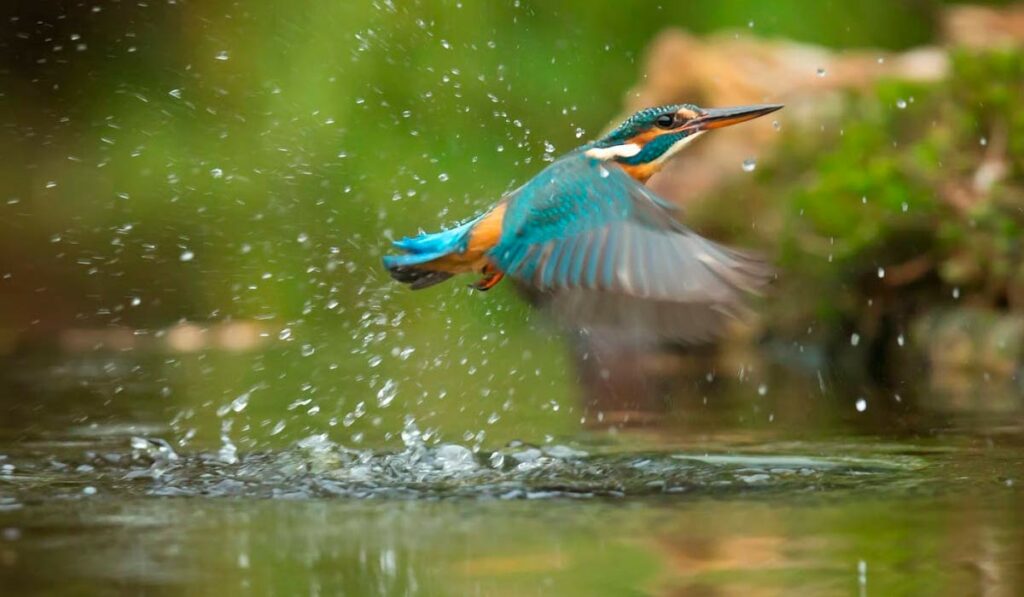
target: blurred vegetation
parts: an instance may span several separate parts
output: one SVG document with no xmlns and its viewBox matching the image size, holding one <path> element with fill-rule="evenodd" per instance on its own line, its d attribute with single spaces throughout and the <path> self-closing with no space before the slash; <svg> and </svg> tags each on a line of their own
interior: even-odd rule
<svg viewBox="0 0 1024 597">
<path fill-rule="evenodd" d="M 935 38 L 940 2 L 782 3 L 725 2 L 682 11 L 652 0 L 631 5 L 637 19 L 623 19 L 616 3 L 469 3 L 435 0 L 406 5 L 387 2 L 320 3 L 230 2 L 73 5 L 22 2 L 4 22 L 0 143 L 11 158 L 1 166 L 0 268 L 11 291 L 0 294 L 0 325 L 16 329 L 118 322 L 141 327 L 178 319 L 267 315 L 293 320 L 307 315 L 314 298 L 355 302 L 373 277 L 383 237 L 463 218 L 536 172 L 543 156 L 567 151 L 601 129 L 619 109 L 621 94 L 636 77 L 638 57 L 655 33 L 676 25 L 700 33 L 731 27 L 744 35 L 785 36 L 831 46 L 907 48 Z M 331 264 L 353 271 L 316 277 L 306 270 Z"/>
<path fill-rule="evenodd" d="M 730 198 L 705 205 L 698 217 L 723 228 L 735 228 L 752 218 L 761 224 L 747 233 L 778 252 L 783 275 L 766 319 L 772 334 L 835 347 L 866 344 L 868 357 L 882 358 L 905 343 L 915 320 L 943 307 L 973 307 L 997 312 L 1020 311 L 1024 297 L 1024 267 L 1021 231 L 1024 224 L 1024 117 L 1019 108 L 1024 98 L 1024 54 L 1018 51 L 975 52 L 963 50 L 952 53 L 952 74 L 942 83 L 926 84 L 884 81 L 868 93 L 849 93 L 839 121 L 816 130 L 798 127 L 788 133 L 782 148 L 757 180 L 729 190 Z M 988 326 L 972 326 L 985 335 Z M 1020 342 L 1002 342 L 1010 350 Z M 926 346 L 930 338 L 917 338 Z"/>
<path fill-rule="evenodd" d="M 481 297 L 452 284 L 424 293 L 401 292 L 383 275 L 378 260 L 388 238 L 464 219 L 537 172 L 549 159 L 595 136 L 621 108 L 623 91 L 635 82 L 643 50 L 656 33 L 670 26 L 701 33 L 732 29 L 737 36 L 780 36 L 834 47 L 903 49 L 936 41 L 943 2 L 871 0 L 858 3 L 742 0 L 681 7 L 653 0 L 631 3 L 627 12 L 620 3 L 426 0 L 418 2 L 215 2 L 12 3 L 0 19 L 0 317 L 0 352 L 50 345 L 66 328 L 123 327 L 149 338 L 179 321 L 255 320 L 264 324 L 275 348 L 252 356 L 158 354 L 154 367 L 133 367 L 111 360 L 78 390 L 102 404 L 114 403 L 127 382 L 154 388 L 183 436 L 198 426 L 215 439 L 223 422 L 211 414 L 243 396 L 253 398 L 234 424 L 258 439 L 286 421 L 285 440 L 328 429 L 356 437 L 395 439 L 406 414 L 461 441 L 494 441 L 576 430 L 582 415 L 570 402 L 573 375 L 562 348 L 506 287 Z M 932 89 L 888 83 L 872 98 L 852 98 L 843 130 L 790 136 L 785 152 L 745 196 L 760 199 L 760 210 L 729 213 L 744 202 L 711 198 L 730 230 L 749 228 L 751 213 L 782 230 L 785 284 L 809 284 L 816 293 L 780 294 L 787 299 L 819 298 L 809 304 L 779 301 L 771 319 L 791 331 L 816 320 L 819 333 L 858 325 L 858 305 L 878 294 L 876 270 L 922 254 L 941 255 L 941 280 L 925 288 L 946 297 L 955 284 L 966 294 L 1015 296 L 1013 180 L 1019 180 L 1021 136 L 1008 135 L 1017 160 L 986 201 L 961 214 L 933 194 L 944 183 L 970 171 L 986 151 L 977 141 L 998 126 L 1021 126 L 1013 98 L 999 96 L 1020 82 L 1018 57 L 962 58 L 954 80 Z M 987 251 L 984 270 L 972 271 L 956 251 Z M 907 110 L 896 109 L 896 99 L 914 96 Z"/>
</svg>

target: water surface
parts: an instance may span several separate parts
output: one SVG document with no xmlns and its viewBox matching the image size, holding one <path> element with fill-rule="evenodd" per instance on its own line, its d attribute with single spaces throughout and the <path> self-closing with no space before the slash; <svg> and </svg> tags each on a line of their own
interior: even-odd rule
<svg viewBox="0 0 1024 597">
<path fill-rule="evenodd" d="M 820 393 L 817 377 L 765 372 L 771 391 L 737 378 L 695 392 L 685 391 L 641 425 L 606 428 L 584 422 L 563 433 L 559 425 L 509 427 L 523 439 L 501 440 L 447 434 L 407 413 L 393 425 L 384 421 L 307 427 L 295 439 L 248 422 L 246 411 L 198 402 L 195 432 L 174 422 L 183 416 L 162 397 L 154 362 L 117 365 L 117 392 L 97 390 L 114 360 L 62 359 L 57 363 L 27 362 L 6 377 L 9 395 L 21 392 L 25 399 L 11 402 L 0 424 L 0 585 L 11 594 L 548 594 L 552 595 L 639 594 L 1014 594 L 1024 590 L 1024 437 L 1015 393 L 988 384 L 989 391 L 933 398 L 923 408 L 910 392 L 886 408 L 877 394 Z M 380 430 L 380 440 L 351 441 L 361 427 Z M 31 374 L 41 365 L 49 372 L 44 383 Z M 859 413 L 858 399 L 871 405 Z"/>
</svg>

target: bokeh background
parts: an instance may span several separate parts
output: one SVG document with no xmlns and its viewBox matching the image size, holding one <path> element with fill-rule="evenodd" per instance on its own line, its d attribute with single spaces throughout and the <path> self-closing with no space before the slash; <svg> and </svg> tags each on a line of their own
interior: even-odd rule
<svg viewBox="0 0 1024 597">
<path fill-rule="evenodd" d="M 323 432 L 345 442 L 394 441 L 409 416 L 449 440 L 483 444 L 577 432 L 591 414 L 580 401 L 573 358 L 556 332 L 506 288 L 479 296 L 455 283 L 418 294 L 395 288 L 378 265 L 389 239 L 469 217 L 638 105 L 685 99 L 710 104 L 787 101 L 777 120 L 725 132 L 654 186 L 673 200 L 694 203 L 693 224 L 715 238 L 763 250 L 784 266 L 778 292 L 759 306 L 763 321 L 739 341 L 804 368 L 809 393 L 824 379 L 852 380 L 875 371 L 835 413 L 823 411 L 815 417 L 834 422 L 855 413 L 851 405 L 884 378 L 893 349 L 926 337 L 916 355 L 929 353 L 923 307 L 984 295 L 980 319 L 1006 316 L 1016 304 L 1021 158 L 1020 126 L 1021 64 L 1010 6 L 987 12 L 938 1 L 637 3 L 546 2 L 157 2 L 19 2 L 6 5 L 0 28 L 0 348 L 10 389 L 1 400 L 16 421 L 31 422 L 40 410 L 83 421 L 122 419 L 141 403 L 157 428 L 172 420 L 174 441 L 217 444 L 225 433 L 254 447 Z M 767 425 L 769 413 L 788 410 L 795 425 L 805 424 L 806 393 L 759 391 L 769 374 L 743 375 L 738 420 Z M 699 404 L 707 389 L 691 388 L 708 370 L 762 371 L 748 355 L 684 372 L 684 400 Z M 1001 153 L 978 194 L 969 181 L 985 159 L 987 137 Z M 906 264 L 924 287 L 886 286 L 885 267 Z M 964 208 L 938 195 L 968 179 Z M 971 238 L 985 246 L 954 263 Z M 767 392 L 777 405 L 742 406 Z M 996 364 L 1015 373 L 1015 352 Z M 977 264 L 1004 264 L 995 275 Z M 979 353 L 967 337 L 967 358 Z"/>
</svg>

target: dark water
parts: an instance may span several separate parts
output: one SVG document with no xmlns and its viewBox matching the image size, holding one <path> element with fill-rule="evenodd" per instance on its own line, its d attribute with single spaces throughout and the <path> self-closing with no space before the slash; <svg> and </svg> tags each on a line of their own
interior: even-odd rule
<svg viewBox="0 0 1024 597">
<path fill-rule="evenodd" d="M 770 375 L 772 390 L 733 382 L 646 416 L 646 424 L 607 430 L 583 423 L 564 433 L 555 424 L 518 426 L 521 440 L 489 442 L 447 436 L 407 414 L 379 441 L 353 442 L 345 425 L 303 428 L 297 440 L 239 421 L 226 433 L 224 422 L 242 414 L 217 403 L 197 408 L 222 435 L 206 441 L 174 422 L 182 416 L 141 373 L 154 363 L 69 358 L 57 363 L 27 363 L 5 376 L 10 401 L 0 426 L 0 585 L 6 594 L 469 594 L 506 595 L 733 594 L 1017 594 L 1024 590 L 1024 442 L 1019 393 L 981 376 L 959 394 L 936 394 L 921 407 L 925 387 L 886 404 L 876 395 L 820 393 L 818 376 Z M 96 391 L 114 362 L 115 391 Z"/>
</svg>

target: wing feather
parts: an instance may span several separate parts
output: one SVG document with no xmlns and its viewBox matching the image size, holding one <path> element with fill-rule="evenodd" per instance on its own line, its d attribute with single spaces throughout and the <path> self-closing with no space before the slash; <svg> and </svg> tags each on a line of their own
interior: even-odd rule
<svg viewBox="0 0 1024 597">
<path fill-rule="evenodd" d="M 704 239 L 678 221 L 670 205 L 616 167 L 604 165 L 582 154 L 573 154 L 553 164 L 510 198 L 499 244 L 489 255 L 504 272 L 541 292 L 552 311 L 573 327 L 627 329 L 683 341 L 706 341 L 714 337 L 725 321 L 742 311 L 743 294 L 759 291 L 769 280 L 773 271 L 763 260 Z M 609 174 L 603 177 L 597 168 L 604 167 Z"/>
</svg>

